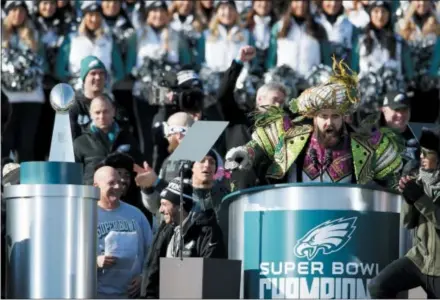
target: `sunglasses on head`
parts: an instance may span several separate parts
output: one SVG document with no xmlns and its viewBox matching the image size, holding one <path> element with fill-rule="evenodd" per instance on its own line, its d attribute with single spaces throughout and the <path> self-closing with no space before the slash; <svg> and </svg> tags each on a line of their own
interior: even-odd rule
<svg viewBox="0 0 440 300">
<path fill-rule="evenodd" d="M 166 138 L 167 137 L 174 134 L 180 133 L 184 135 L 186 134 L 187 130 L 185 127 L 179 126 L 169 126 L 165 128 L 164 133 Z"/>
</svg>

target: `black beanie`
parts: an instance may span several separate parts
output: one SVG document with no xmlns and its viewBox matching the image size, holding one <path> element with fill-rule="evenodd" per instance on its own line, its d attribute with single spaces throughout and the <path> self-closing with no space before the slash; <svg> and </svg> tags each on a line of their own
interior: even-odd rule
<svg viewBox="0 0 440 300">
<path fill-rule="evenodd" d="M 206 153 L 205 157 L 208 156 L 213 158 L 215 162 L 215 172 L 217 172 L 218 168 L 218 164 L 219 164 L 217 152 L 216 152 L 212 147 L 207 154 Z M 192 167 L 194 163 L 194 161 L 191 166 L 191 169 Z"/>
<path fill-rule="evenodd" d="M 215 161 L 215 171 L 217 171 L 218 167 L 218 157 L 216 151 L 214 149 L 210 149 L 208 153 L 205 155 L 208 156 L 212 157 Z"/>
<path fill-rule="evenodd" d="M 178 206 L 180 205 L 181 182 L 180 178 L 175 178 L 170 181 L 168 185 L 160 194 L 160 198 L 167 200 Z M 194 202 L 192 198 L 193 190 L 192 186 L 184 181 L 183 186 L 183 207 L 186 212 L 191 211 Z"/>
<path fill-rule="evenodd" d="M 422 128 L 422 133 L 420 138 L 419 141 L 421 147 L 430 150 L 434 151 L 438 154 L 440 154 L 440 136 L 438 130 L 439 129 L 434 129 Z"/>
</svg>

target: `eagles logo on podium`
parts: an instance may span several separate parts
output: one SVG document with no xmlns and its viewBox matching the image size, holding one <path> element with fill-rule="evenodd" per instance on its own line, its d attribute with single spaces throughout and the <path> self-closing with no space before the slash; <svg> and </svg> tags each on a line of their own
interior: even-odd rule
<svg viewBox="0 0 440 300">
<path fill-rule="evenodd" d="M 330 220 L 320 224 L 312 229 L 297 242 L 294 249 L 294 253 L 297 257 L 302 258 L 306 257 L 310 261 L 314 259 L 321 249 L 323 255 L 327 255 L 338 251 L 344 247 L 350 240 L 356 228 L 355 223 L 358 217 L 353 217 L 351 218 L 341 218 L 334 220 Z"/>
</svg>

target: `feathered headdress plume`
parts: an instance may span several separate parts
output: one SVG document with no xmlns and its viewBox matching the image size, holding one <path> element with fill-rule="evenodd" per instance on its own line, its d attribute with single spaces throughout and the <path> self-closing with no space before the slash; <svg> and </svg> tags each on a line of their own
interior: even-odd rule
<svg viewBox="0 0 440 300">
<path fill-rule="evenodd" d="M 342 60 L 338 62 L 333 56 L 333 73 L 327 82 L 318 86 L 312 87 L 304 91 L 297 99 L 293 99 L 290 104 L 290 108 L 294 113 L 298 113 L 304 117 L 312 118 L 318 112 L 323 109 L 332 109 L 337 111 L 342 114 L 347 114 L 352 112 L 356 109 L 360 102 L 357 87 L 358 81 L 357 76 Z"/>
</svg>

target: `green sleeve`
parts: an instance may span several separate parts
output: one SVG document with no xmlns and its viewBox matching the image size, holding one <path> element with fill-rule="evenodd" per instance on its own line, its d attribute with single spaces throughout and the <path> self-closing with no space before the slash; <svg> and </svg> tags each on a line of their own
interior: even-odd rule
<svg viewBox="0 0 440 300">
<path fill-rule="evenodd" d="M 433 77 L 435 77 L 440 76 L 440 37 L 438 38 L 437 39 L 436 44 L 435 44 L 432 58 L 431 63 L 429 70 L 429 75 Z"/>
<path fill-rule="evenodd" d="M 276 23 L 273 27 L 271 31 L 271 34 L 269 47 L 267 57 L 265 62 L 265 66 L 267 70 L 268 70 L 276 66 L 277 62 L 277 44 L 279 27 L 279 23 Z"/>
<path fill-rule="evenodd" d="M 359 55 L 360 41 L 359 43 L 360 35 L 360 31 L 359 29 L 355 27 L 353 32 L 352 41 L 352 47 L 350 61 L 350 66 L 352 70 L 358 73 L 359 71 Z"/>
<path fill-rule="evenodd" d="M 205 61 L 205 34 L 207 33 L 203 32 L 202 33 L 200 37 L 197 42 L 197 57 L 196 59 L 197 65 L 201 66 Z"/>
<path fill-rule="evenodd" d="M 192 63 L 192 59 L 191 52 L 190 50 L 187 42 L 181 38 L 179 38 L 178 48 L 179 62 L 180 65 L 187 65 Z"/>
<path fill-rule="evenodd" d="M 401 56 L 402 62 L 402 69 L 404 77 L 408 80 L 409 80 L 413 79 L 415 74 L 414 69 L 413 61 L 412 60 L 410 50 L 406 43 L 402 40 L 402 58 Z"/>
<path fill-rule="evenodd" d="M 56 57 L 55 70 L 55 75 L 59 80 L 63 82 L 67 82 L 69 79 L 71 75 L 69 71 L 69 63 L 70 47 L 71 41 L 69 36 L 66 36 L 62 44 L 59 49 Z"/>
<path fill-rule="evenodd" d="M 249 36 L 248 41 L 248 45 L 254 47 L 255 47 L 256 43 L 256 42 L 253 35 L 249 30 L 248 32 Z M 257 66 L 258 62 L 257 57 L 255 57 L 250 61 L 250 65 L 253 66 Z"/>
<path fill-rule="evenodd" d="M 117 82 L 123 79 L 125 76 L 124 66 L 120 50 L 115 42 L 113 42 L 111 56 L 112 54 L 112 64 L 113 78 L 114 78 L 113 82 Z"/>
<path fill-rule="evenodd" d="M 136 64 L 137 52 L 137 37 L 136 32 L 131 35 L 128 41 L 128 47 L 126 56 L 125 67 L 125 74 L 127 75 L 131 74 L 131 72 L 133 68 Z"/>
<path fill-rule="evenodd" d="M 326 40 L 320 41 L 321 59 L 322 64 L 332 67 L 332 59 L 330 43 Z"/>
<path fill-rule="evenodd" d="M 44 74 L 47 74 L 51 72 L 48 62 L 45 49 L 45 46 L 43 42 L 39 42 L 38 49 L 38 54 L 42 59 L 42 65 Z"/>
</svg>

